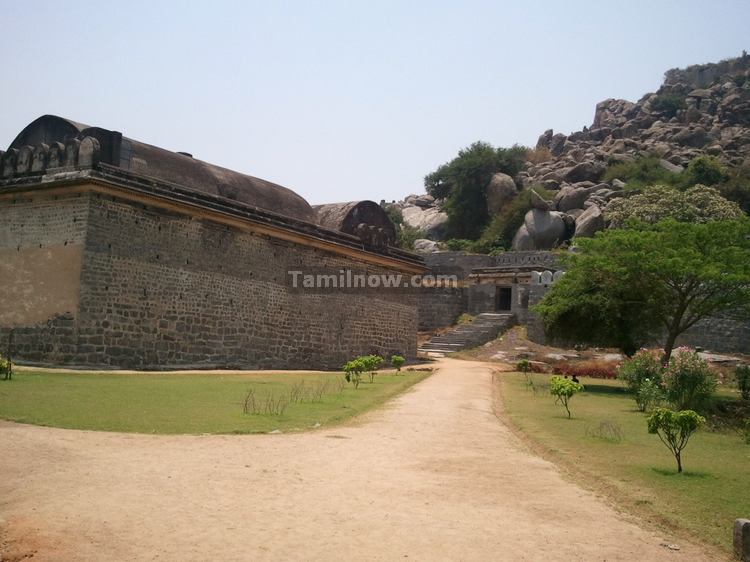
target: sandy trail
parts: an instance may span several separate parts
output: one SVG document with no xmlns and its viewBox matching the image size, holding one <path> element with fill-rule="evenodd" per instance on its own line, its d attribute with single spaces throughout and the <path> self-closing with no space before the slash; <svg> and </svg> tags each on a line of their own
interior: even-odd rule
<svg viewBox="0 0 750 562">
<path fill-rule="evenodd" d="M 0 519 L 6 532 L 3 561 L 35 551 L 33 560 L 123 560 L 195 561 L 214 560 L 536 560 L 709 560 L 698 548 L 680 541 L 680 552 L 659 545 L 670 539 L 647 531 L 622 518 L 598 497 L 563 479 L 553 465 L 531 454 L 493 414 L 491 371 L 487 364 L 445 360 L 437 373 L 382 408 L 348 425 L 298 435 L 228 436 L 152 436 L 61 430 L 0 422 Z"/>
</svg>

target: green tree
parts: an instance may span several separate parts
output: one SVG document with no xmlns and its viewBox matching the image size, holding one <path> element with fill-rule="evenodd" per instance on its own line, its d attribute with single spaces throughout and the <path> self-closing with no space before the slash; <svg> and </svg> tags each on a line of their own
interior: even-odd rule
<svg viewBox="0 0 750 562">
<path fill-rule="evenodd" d="M 660 439 L 675 457 L 679 473 L 683 471 L 681 452 L 686 447 L 690 438 L 697 429 L 705 423 L 705 419 L 692 410 L 673 411 L 665 408 L 657 408 L 648 416 L 647 423 L 649 433 L 658 435 Z"/>
<path fill-rule="evenodd" d="M 351 383 L 356 390 L 361 382 L 361 373 L 365 370 L 366 366 L 360 357 L 347 362 L 342 368 L 346 381 Z"/>
<path fill-rule="evenodd" d="M 607 207 L 605 214 L 613 227 L 618 228 L 624 227 L 632 220 L 653 223 L 669 218 L 682 222 L 707 222 L 713 220 L 734 220 L 743 218 L 744 214 L 741 208 L 735 203 L 726 199 L 715 189 L 700 184 L 683 191 L 663 185 L 655 185 L 644 189 L 643 193 L 624 198 L 615 199 Z"/>
<path fill-rule="evenodd" d="M 668 362 L 678 336 L 704 318 L 724 311 L 750 310 L 750 221 L 714 221 L 701 224 L 681 223 L 668 219 L 653 225 L 640 224 L 640 228 L 607 230 L 590 239 L 579 240 L 578 252 L 565 255 L 568 271 L 533 309 L 541 315 L 549 335 L 569 340 L 607 346 L 617 346 L 630 356 L 640 346 L 666 334 L 663 362 Z"/>
<path fill-rule="evenodd" d="M 500 172 L 514 176 L 522 169 L 527 149 L 519 146 L 508 148 L 495 148 L 486 142 L 477 142 L 460 151 L 457 157 L 426 176 L 424 181 L 427 191 L 437 199 L 445 200 L 443 207 L 448 216 L 447 230 L 449 237 L 476 240 L 489 219 L 485 189 L 494 174 Z"/>
<path fill-rule="evenodd" d="M 571 419 L 571 414 L 569 406 L 570 401 L 575 394 L 584 390 L 583 385 L 566 378 L 557 375 L 550 378 L 550 393 L 556 397 L 556 403 L 560 403 L 566 410 L 568 418 Z"/>
<path fill-rule="evenodd" d="M 729 176 L 726 169 L 719 160 L 712 156 L 703 155 L 694 159 L 688 164 L 687 168 L 683 173 L 682 183 L 687 187 L 699 184 L 709 186 L 717 185 L 728 180 Z"/>
</svg>

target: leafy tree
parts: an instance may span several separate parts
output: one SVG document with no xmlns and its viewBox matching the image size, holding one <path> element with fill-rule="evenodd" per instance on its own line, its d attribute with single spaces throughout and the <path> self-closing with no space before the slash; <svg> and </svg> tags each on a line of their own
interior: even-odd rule
<svg viewBox="0 0 750 562">
<path fill-rule="evenodd" d="M 660 439 L 674 455 L 677 463 L 678 473 L 683 471 L 681 454 L 694 432 L 705 423 L 705 419 L 692 410 L 673 411 L 665 408 L 656 408 L 647 420 L 647 424 L 649 433 L 658 435 Z"/>
<path fill-rule="evenodd" d="M 362 356 L 357 359 L 362 363 L 363 371 L 370 373 L 369 374 L 370 383 L 374 382 L 374 379 L 376 372 L 383 360 L 383 358 L 377 355 L 368 355 L 366 356 Z"/>
<path fill-rule="evenodd" d="M 726 199 L 715 189 L 701 185 L 697 185 L 684 191 L 662 185 L 655 185 L 645 189 L 643 193 L 626 198 L 615 199 L 607 206 L 605 214 L 615 228 L 625 227 L 632 220 L 653 223 L 669 218 L 682 222 L 707 222 L 713 220 L 734 220 L 742 218 L 744 214 L 737 204 Z"/>
<path fill-rule="evenodd" d="M 399 355 L 392 355 L 391 358 L 391 364 L 396 370 L 400 372 L 401 371 L 401 367 L 403 366 L 405 362 L 405 358 L 403 356 Z"/>
<path fill-rule="evenodd" d="M 669 361 L 677 337 L 704 318 L 728 310 L 750 310 L 750 221 L 714 221 L 701 224 L 680 223 L 668 219 L 653 225 L 640 225 L 641 229 L 607 230 L 593 238 L 579 240 L 578 252 L 565 255 L 568 271 L 533 309 L 541 315 L 550 336 L 604 346 L 616 346 L 630 356 L 644 344 L 666 334 L 663 362 Z"/>
<path fill-rule="evenodd" d="M 514 176 L 522 169 L 527 149 L 519 146 L 508 148 L 495 148 L 484 142 L 477 142 L 459 152 L 458 156 L 425 177 L 425 186 L 428 192 L 436 198 L 445 200 L 443 208 L 448 215 L 447 229 L 449 237 L 476 240 L 489 219 L 485 189 L 494 174 L 500 172 Z"/>
<path fill-rule="evenodd" d="M 550 393 L 556 397 L 556 403 L 560 403 L 566 410 L 568 418 L 571 419 L 571 413 L 569 407 L 569 403 L 571 399 L 575 394 L 584 390 L 584 388 L 581 384 L 560 376 L 553 376 L 550 380 Z"/>
</svg>

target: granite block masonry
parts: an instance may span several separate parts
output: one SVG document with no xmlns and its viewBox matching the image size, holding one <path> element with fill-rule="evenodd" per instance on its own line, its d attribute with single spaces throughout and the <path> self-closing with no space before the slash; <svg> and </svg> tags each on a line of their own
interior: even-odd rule
<svg viewBox="0 0 750 562">
<path fill-rule="evenodd" d="M 128 139 L 118 133 L 46 116 L 28 126 L 0 159 L 0 274 L 5 281 L 0 296 L 0 349 L 13 329 L 15 360 L 34 364 L 146 369 L 197 368 L 337 369 L 352 356 L 371 353 L 416 356 L 417 306 L 414 293 L 382 290 L 356 293 L 289 291 L 288 270 L 323 268 L 364 270 L 373 274 L 422 274 L 426 269 L 418 257 L 389 246 L 380 226 L 363 224 L 357 236 L 321 226 L 308 202 L 282 187 Z M 37 155 L 26 164 L 25 154 Z"/>
</svg>

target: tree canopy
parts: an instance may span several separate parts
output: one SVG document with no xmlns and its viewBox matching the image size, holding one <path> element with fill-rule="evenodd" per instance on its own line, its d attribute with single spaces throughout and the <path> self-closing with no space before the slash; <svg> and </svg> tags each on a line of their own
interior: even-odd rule
<svg viewBox="0 0 750 562">
<path fill-rule="evenodd" d="M 677 337 L 702 319 L 726 310 L 750 312 L 750 220 L 716 221 L 701 223 L 681 223 L 668 218 L 653 225 L 641 224 L 636 228 L 606 230 L 593 238 L 578 240 L 578 252 L 564 257 L 569 269 L 536 307 L 551 335 L 569 340 L 619 348 L 629 355 L 641 346 L 666 337 L 664 348 L 665 360 L 669 359 Z"/>
<path fill-rule="evenodd" d="M 459 151 L 458 156 L 449 162 L 440 166 L 436 171 L 426 176 L 424 181 L 427 192 L 436 198 L 444 200 L 443 209 L 448 215 L 447 231 L 450 238 L 477 240 L 489 219 L 485 189 L 494 174 L 500 172 L 514 176 L 522 169 L 527 149 L 519 146 L 508 148 L 495 148 L 490 144 L 483 142 L 476 142 L 470 146 Z"/>
<path fill-rule="evenodd" d="M 632 219 L 652 224 L 668 217 L 681 222 L 705 222 L 713 220 L 737 220 L 744 216 L 742 209 L 735 203 L 724 198 L 716 189 L 702 185 L 696 185 L 682 192 L 676 188 L 662 185 L 655 185 L 644 189 L 643 192 L 626 198 L 615 199 L 606 208 L 606 216 L 616 228 L 623 227 Z"/>
</svg>

